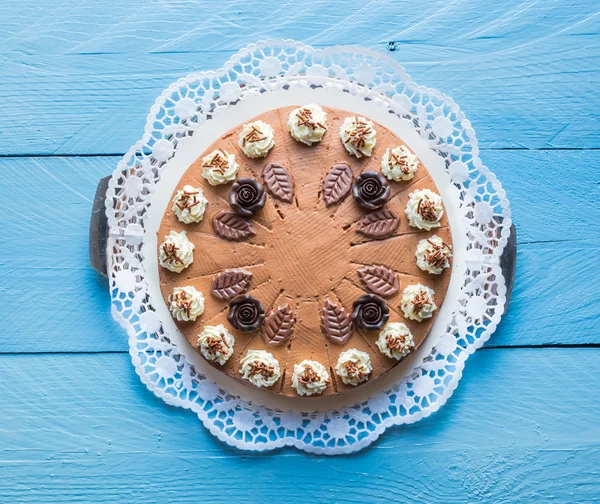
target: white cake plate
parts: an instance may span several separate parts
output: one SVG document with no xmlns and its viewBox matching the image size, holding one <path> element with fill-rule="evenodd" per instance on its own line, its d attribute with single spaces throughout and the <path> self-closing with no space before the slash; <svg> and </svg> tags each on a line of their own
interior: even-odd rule
<svg viewBox="0 0 600 504">
<path fill-rule="evenodd" d="M 434 412 L 447 400 L 456 386 L 469 353 L 481 346 L 495 329 L 509 299 L 505 278 L 513 282 L 516 245 L 511 228 L 509 204 L 499 183 L 479 159 L 475 135 L 469 123 L 452 100 L 431 89 L 417 87 L 391 58 L 364 49 L 344 47 L 320 50 L 291 41 L 267 41 L 243 49 L 218 71 L 194 74 L 173 84 L 158 98 L 149 115 L 142 140 L 132 147 L 110 178 L 103 179 L 99 187 L 91 225 L 90 248 L 93 267 L 109 275 L 113 316 L 128 330 L 131 358 L 144 384 L 166 402 L 194 410 L 214 435 L 231 445 L 250 450 L 266 450 L 289 444 L 308 451 L 331 454 L 352 452 L 368 445 L 390 425 L 413 422 Z M 156 233 L 172 192 L 185 171 L 213 141 L 230 128 L 272 108 L 312 102 L 367 115 L 396 133 L 415 151 L 434 179 L 446 206 L 455 248 L 454 264 L 448 293 L 430 334 L 420 348 L 383 377 L 336 397 L 301 399 L 282 397 L 241 384 L 208 365 L 182 335 L 173 322 L 160 293 L 156 252 Z M 98 200 L 107 206 L 104 214 Z"/>
</svg>

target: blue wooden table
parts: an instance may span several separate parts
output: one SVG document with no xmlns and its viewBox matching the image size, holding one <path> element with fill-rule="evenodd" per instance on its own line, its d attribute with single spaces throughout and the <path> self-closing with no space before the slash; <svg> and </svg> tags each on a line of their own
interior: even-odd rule
<svg viewBox="0 0 600 504">
<path fill-rule="evenodd" d="M 509 0 L 316 1 L 118 0 L 70 1 L 4 0 L 0 10 L 0 502 L 382 502 L 415 500 L 421 502 L 588 502 L 600 498 L 600 52 L 600 6 L 596 0 Z M 461 383 L 448 404 L 426 421 L 390 430 L 370 448 L 351 457 L 315 457 L 290 449 L 268 454 L 241 453 L 214 440 L 192 413 L 169 407 L 149 393 L 134 373 L 127 351 L 126 335 L 110 318 L 107 284 L 88 267 L 87 226 L 97 181 L 112 171 L 120 157 L 141 135 L 146 115 L 156 96 L 172 81 L 195 70 L 220 67 L 237 48 L 265 37 L 295 38 L 317 46 L 359 44 L 391 53 L 417 82 L 441 89 L 459 103 L 477 130 L 483 161 L 499 176 L 511 201 L 519 242 L 517 277 L 511 306 L 495 336 L 469 360 Z"/>
</svg>

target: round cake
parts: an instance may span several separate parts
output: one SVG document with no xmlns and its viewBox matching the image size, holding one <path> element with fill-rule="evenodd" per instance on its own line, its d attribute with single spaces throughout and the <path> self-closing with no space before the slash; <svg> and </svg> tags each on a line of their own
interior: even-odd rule
<svg viewBox="0 0 600 504">
<path fill-rule="evenodd" d="M 452 241 L 446 213 L 432 178 L 415 154 L 391 131 L 365 117 L 314 103 L 269 111 L 225 133 L 190 166 L 178 184 L 158 231 L 159 284 L 165 301 L 180 331 L 203 358 L 221 371 L 252 386 L 293 397 L 325 396 L 351 390 L 386 373 L 424 342 L 444 299 L 451 275 Z"/>
</svg>

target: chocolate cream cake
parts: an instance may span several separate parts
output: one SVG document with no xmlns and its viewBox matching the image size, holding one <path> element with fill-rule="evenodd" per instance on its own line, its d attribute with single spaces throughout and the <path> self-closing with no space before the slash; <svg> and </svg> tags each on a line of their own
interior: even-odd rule
<svg viewBox="0 0 600 504">
<path fill-rule="evenodd" d="M 272 110 L 224 134 L 190 166 L 178 184 L 158 232 L 160 286 L 165 301 L 180 331 L 205 359 L 226 374 L 251 385 L 291 397 L 337 394 L 351 390 L 388 372 L 425 340 L 444 299 L 451 275 L 452 241 L 446 213 L 433 180 L 414 153 L 391 131 L 363 116 L 314 104 Z"/>
</svg>

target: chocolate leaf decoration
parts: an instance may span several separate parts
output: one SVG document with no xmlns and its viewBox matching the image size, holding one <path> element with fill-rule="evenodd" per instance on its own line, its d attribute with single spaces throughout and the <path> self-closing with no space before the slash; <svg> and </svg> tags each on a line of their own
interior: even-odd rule
<svg viewBox="0 0 600 504">
<path fill-rule="evenodd" d="M 264 167 L 262 174 L 264 184 L 268 192 L 275 198 L 287 203 L 291 203 L 293 198 L 293 192 L 294 188 L 292 179 L 289 173 L 285 167 L 278 163 L 269 163 Z"/>
<path fill-rule="evenodd" d="M 330 206 L 339 203 L 349 194 L 352 187 L 352 182 L 353 176 L 350 167 L 346 164 L 341 163 L 334 165 L 324 178 L 322 186 L 323 188 L 323 196 L 326 206 Z"/>
<path fill-rule="evenodd" d="M 321 329 L 326 338 L 332 343 L 342 345 L 346 343 L 351 336 L 352 326 L 351 316 L 345 310 L 343 306 L 337 304 L 327 300 L 325 304 L 321 309 L 320 317 L 321 319 Z"/>
<path fill-rule="evenodd" d="M 249 222 L 241 216 L 233 211 L 222 210 L 213 216 L 212 222 L 215 233 L 225 239 L 235 241 L 241 240 L 255 236 L 255 233 Z"/>
<path fill-rule="evenodd" d="M 252 277 L 252 273 L 248 271 L 240 269 L 223 270 L 213 277 L 211 285 L 211 294 L 221 301 L 228 301 L 234 297 L 247 291 L 250 285 Z"/>
<path fill-rule="evenodd" d="M 388 209 L 381 209 L 367 215 L 359 221 L 356 231 L 357 232 L 369 238 L 380 239 L 388 237 L 396 231 L 399 225 L 399 219 L 398 215 L 395 211 Z"/>
<path fill-rule="evenodd" d="M 382 265 L 372 265 L 359 268 L 358 273 L 360 280 L 366 289 L 382 297 L 390 297 L 396 294 L 399 290 L 399 284 L 397 276 L 393 271 Z"/>
<path fill-rule="evenodd" d="M 267 316 L 264 323 L 264 327 L 262 335 L 265 343 L 270 346 L 280 346 L 288 342 L 293 334 L 294 320 L 293 314 L 290 305 L 287 304 L 272 310 Z"/>
</svg>

